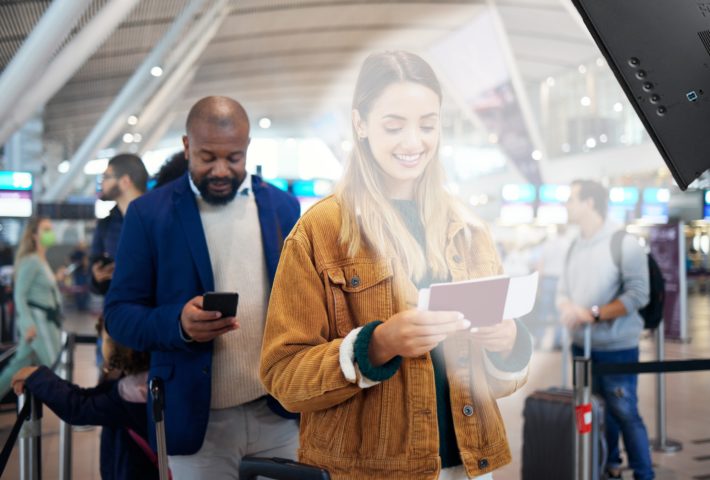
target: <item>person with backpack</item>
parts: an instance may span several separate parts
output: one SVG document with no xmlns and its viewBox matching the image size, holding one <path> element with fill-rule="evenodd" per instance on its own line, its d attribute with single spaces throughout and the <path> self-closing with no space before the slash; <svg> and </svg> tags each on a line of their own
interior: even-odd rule
<svg viewBox="0 0 710 480">
<path fill-rule="evenodd" d="M 618 234 L 619 226 L 607 220 L 608 192 L 601 184 L 590 180 L 575 180 L 571 185 L 570 196 L 567 203 L 568 222 L 580 227 L 580 235 L 571 245 L 558 286 L 557 300 L 561 321 L 572 330 L 572 354 L 582 357 L 584 342 L 584 325 L 591 324 L 591 358 L 593 366 L 604 363 L 633 363 L 639 361 L 639 343 L 644 321 L 639 311 L 649 303 L 649 260 L 635 236 Z M 654 478 L 647 431 L 638 409 L 637 374 L 593 376 L 593 392 L 604 399 L 606 406 L 606 438 L 609 449 L 607 468 L 609 478 L 621 478 L 620 471 L 622 465 L 619 438 L 622 434 L 629 464 L 636 480 L 649 480 Z M 619 247 L 619 255 L 613 252 L 616 241 Z"/>
</svg>

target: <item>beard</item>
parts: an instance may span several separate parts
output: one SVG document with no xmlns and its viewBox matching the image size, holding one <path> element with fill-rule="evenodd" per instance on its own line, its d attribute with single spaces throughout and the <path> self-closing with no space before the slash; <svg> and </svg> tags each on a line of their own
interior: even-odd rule
<svg viewBox="0 0 710 480">
<path fill-rule="evenodd" d="M 106 191 L 102 190 L 100 194 L 99 199 L 103 201 L 113 201 L 117 199 L 120 195 L 121 193 L 119 187 L 115 184 L 110 190 Z"/>
<path fill-rule="evenodd" d="M 202 197 L 208 204 L 215 205 L 225 205 L 234 199 L 241 182 L 236 178 L 221 179 L 205 177 L 197 183 L 195 184 Z M 230 191 L 225 194 L 218 195 L 210 192 L 209 187 L 211 185 L 224 185 L 225 183 L 229 183 L 231 187 Z"/>
</svg>

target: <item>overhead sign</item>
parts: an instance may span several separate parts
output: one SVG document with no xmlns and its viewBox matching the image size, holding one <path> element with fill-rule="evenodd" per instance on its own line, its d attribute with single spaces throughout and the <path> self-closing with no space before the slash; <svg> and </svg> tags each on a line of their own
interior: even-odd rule
<svg viewBox="0 0 710 480">
<path fill-rule="evenodd" d="M 32 196 L 33 178 L 31 173 L 27 172 L 0 171 L 0 217 L 24 218 L 32 216 Z"/>
</svg>

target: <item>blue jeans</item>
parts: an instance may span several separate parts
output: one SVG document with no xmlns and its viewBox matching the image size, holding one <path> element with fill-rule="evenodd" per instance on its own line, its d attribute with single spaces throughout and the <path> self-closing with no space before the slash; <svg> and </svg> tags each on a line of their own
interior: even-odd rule
<svg viewBox="0 0 710 480">
<path fill-rule="evenodd" d="M 593 392 L 603 398 L 606 406 L 606 438 L 609 450 L 607 468 L 620 468 L 622 464 L 619 445 L 619 435 L 623 435 L 624 443 L 627 451 L 629 466 L 633 471 L 635 480 L 649 480 L 655 478 L 652 466 L 648 436 L 644 423 L 638 411 L 638 403 L 637 390 L 638 376 L 633 374 L 627 375 L 608 375 L 600 376 L 593 374 Z M 639 361 L 639 348 L 627 349 L 629 350 L 611 351 L 598 351 L 592 350 L 592 364 L 613 363 L 634 363 Z M 571 348 L 574 356 L 583 356 L 583 349 L 575 345 Z"/>
</svg>

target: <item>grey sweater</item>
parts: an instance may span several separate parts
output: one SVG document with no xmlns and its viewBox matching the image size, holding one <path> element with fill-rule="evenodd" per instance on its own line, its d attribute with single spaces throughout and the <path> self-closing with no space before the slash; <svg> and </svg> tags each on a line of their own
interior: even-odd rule
<svg viewBox="0 0 710 480">
<path fill-rule="evenodd" d="M 592 349 L 606 351 L 622 350 L 637 347 L 643 327 L 643 321 L 637 310 L 649 302 L 649 279 L 646 254 L 634 235 L 625 235 L 622 244 L 622 252 L 621 273 L 614 262 L 611 251 L 611 237 L 620 227 L 608 221 L 599 232 L 587 239 L 580 237 L 575 240 L 568 255 L 568 261 L 564 268 L 558 284 L 557 301 L 569 300 L 583 307 L 590 308 L 594 305 L 603 306 L 618 298 L 626 307 L 627 315 L 613 320 L 601 322 L 592 326 Z M 584 343 L 583 328 L 579 327 L 573 331 L 573 343 L 581 347 Z"/>
</svg>

